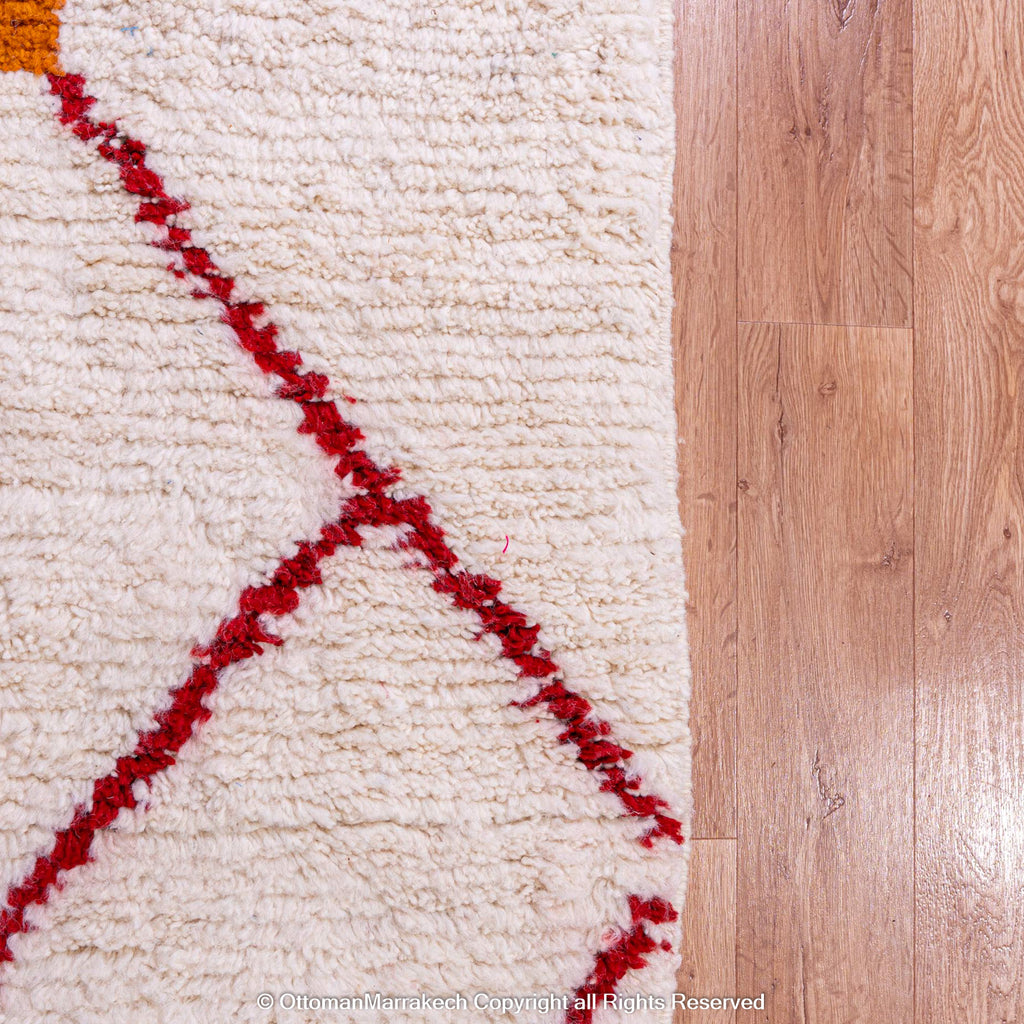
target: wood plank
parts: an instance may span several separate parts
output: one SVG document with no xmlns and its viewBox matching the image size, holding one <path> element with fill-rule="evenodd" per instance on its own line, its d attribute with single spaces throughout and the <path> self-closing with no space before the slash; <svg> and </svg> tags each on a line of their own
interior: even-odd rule
<svg viewBox="0 0 1024 1024">
<path fill-rule="evenodd" d="M 916 558 L 917 732 L 917 959 L 916 1020 L 922 1024 L 1024 1020 L 1024 476 L 1024 93 L 1024 11 L 1019 4 L 970 2 L 951 5 L 921 4 L 917 11 L 915 160 L 916 166 L 915 303 L 917 311 L 915 383 L 917 530 Z"/>
<path fill-rule="evenodd" d="M 739 531 L 737 984 L 740 994 L 766 993 L 765 1011 L 737 1013 L 738 1021 L 907 1024 L 912 1020 L 913 912 L 912 336 L 909 331 L 750 324 L 740 332 Z"/>
<path fill-rule="evenodd" d="M 694 840 L 691 845 L 688 888 L 683 919 L 682 963 L 677 976 L 676 991 L 691 996 L 735 996 L 736 899 L 736 840 L 722 840 Z M 731 1010 L 691 1010 L 677 1008 L 672 1024 L 734 1024 L 735 1012 Z"/>
<path fill-rule="evenodd" d="M 911 324 L 912 162 L 911 0 L 769 0 L 739 6 L 739 307 L 741 320 L 901 326 Z"/>
<path fill-rule="evenodd" d="M 735 208 L 735 0 L 709 0 L 704 5 L 678 4 L 676 27 L 676 66 L 677 156 L 674 189 L 675 224 L 673 242 L 675 372 L 680 445 L 680 508 L 686 535 L 685 554 L 689 600 L 687 609 L 693 680 L 690 716 L 692 736 L 694 812 L 691 830 L 695 837 L 730 837 L 735 835 L 735 524 L 736 502 L 735 447 L 736 383 Z"/>
</svg>

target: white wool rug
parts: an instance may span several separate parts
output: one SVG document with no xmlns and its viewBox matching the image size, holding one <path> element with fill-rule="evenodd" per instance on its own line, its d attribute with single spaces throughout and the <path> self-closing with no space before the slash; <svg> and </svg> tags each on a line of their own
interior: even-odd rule
<svg viewBox="0 0 1024 1024">
<path fill-rule="evenodd" d="M 9 1022 L 460 1021 L 669 1022 L 678 956 L 689 797 L 688 688 L 670 352 L 671 6 L 669 0 L 413 0 L 70 0 L 0 4 L 0 766 L 0 1014 Z"/>
</svg>

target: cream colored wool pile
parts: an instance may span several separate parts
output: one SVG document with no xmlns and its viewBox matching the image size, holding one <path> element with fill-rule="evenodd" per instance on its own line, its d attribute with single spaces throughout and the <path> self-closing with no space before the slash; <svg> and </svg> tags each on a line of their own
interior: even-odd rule
<svg viewBox="0 0 1024 1024">
<path fill-rule="evenodd" d="M 688 698 L 670 355 L 671 6 L 666 0 L 521 0 L 410 4 L 384 0 L 68 0 L 61 11 L 60 62 L 99 98 L 91 116 L 115 121 L 145 144 L 170 193 L 188 198 L 193 235 L 282 328 L 282 343 L 329 377 L 376 461 L 403 469 L 399 494 L 424 494 L 464 567 L 502 579 L 504 598 L 541 625 L 541 642 L 635 756 L 631 763 L 685 821 L 689 799 Z M 259 993 L 569 993 L 582 984 L 610 933 L 629 926 L 628 892 L 663 896 L 681 909 L 686 846 L 637 844 L 638 825 L 577 761 L 551 716 L 510 706 L 534 692 L 469 613 L 456 610 L 382 528 L 323 562 L 324 581 L 274 626 L 286 643 L 226 671 L 209 703 L 213 714 L 132 811 L 124 812 L 12 943 L 13 962 L 0 967 L 0 1007 L 9 1022 L 556 1021 L 561 1014 L 464 1011 L 371 1014 L 257 1007 Z M 299 420 L 205 302 L 169 273 L 113 168 L 60 124 L 45 79 L 20 70 L 0 77 L 0 884 L 15 885 L 190 669 L 192 648 L 236 608 L 240 593 L 336 514 L 343 487 Z M 620 993 L 672 993 L 679 923 L 650 929 L 674 945 L 620 982 Z M 600 1012 L 595 1021 L 668 1022 L 668 1011 Z"/>
</svg>

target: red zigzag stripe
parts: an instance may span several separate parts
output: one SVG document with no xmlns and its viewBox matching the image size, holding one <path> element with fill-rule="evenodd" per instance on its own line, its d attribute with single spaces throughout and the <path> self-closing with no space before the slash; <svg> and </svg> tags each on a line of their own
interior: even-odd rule
<svg viewBox="0 0 1024 1024">
<path fill-rule="evenodd" d="M 59 119 L 83 142 L 97 141 L 98 153 L 117 167 L 125 190 L 140 198 L 136 220 L 154 225 L 161 232 L 152 244 L 175 255 L 169 271 L 197 283 L 193 297 L 217 301 L 223 319 L 263 372 L 281 379 L 276 394 L 299 405 L 304 417 L 298 431 L 313 435 L 321 449 L 336 459 L 334 472 L 363 492 L 345 502 L 337 519 L 323 527 L 317 540 L 299 542 L 297 554 L 283 560 L 266 584 L 243 591 L 237 614 L 221 622 L 212 643 L 192 652 L 197 661 L 186 682 L 172 691 L 170 705 L 156 715 L 157 727 L 141 735 L 132 753 L 118 758 L 114 771 L 94 784 L 91 806 L 78 808 L 69 827 L 58 832 L 52 852 L 38 858 L 31 873 L 7 894 L 7 908 L 0 915 L 0 961 L 10 960 L 9 938 L 25 930 L 27 908 L 46 902 L 61 873 L 86 863 L 95 833 L 111 824 L 120 810 L 136 806 L 135 788 L 175 762 L 177 754 L 197 726 L 211 715 L 202 700 L 214 690 L 224 667 L 262 653 L 263 645 L 283 643 L 261 623 L 261 616 L 282 616 L 298 607 L 300 590 L 321 583 L 319 563 L 342 546 L 361 545 L 359 527 L 391 525 L 405 528 L 397 547 L 421 553 L 433 577 L 433 586 L 457 607 L 476 613 L 484 633 L 497 637 L 503 656 L 515 664 L 521 676 L 549 680 L 518 707 L 544 706 L 564 727 L 558 739 L 575 748 L 578 760 L 600 779 L 600 790 L 616 795 L 626 813 L 649 824 L 638 840 L 649 848 L 659 837 L 682 843 L 681 823 L 667 814 L 668 802 L 643 790 L 642 779 L 627 768 L 632 753 L 612 740 L 610 724 L 598 718 L 586 698 L 566 688 L 551 657 L 537 642 L 539 627 L 499 598 L 501 582 L 462 570 L 423 496 L 397 499 L 386 493 L 401 477 L 396 467 L 380 467 L 358 446 L 364 435 L 325 396 L 329 383 L 325 375 L 301 371 L 301 354 L 277 347 L 278 328 L 266 318 L 262 304 L 232 300 L 235 282 L 219 270 L 207 250 L 194 244 L 189 229 L 177 225 L 177 217 L 189 204 L 167 195 L 162 179 L 146 165 L 144 144 L 122 133 L 115 123 L 92 120 L 87 114 L 96 99 L 86 94 L 82 75 L 48 76 L 52 93 L 60 99 Z M 661 923 L 677 917 L 670 904 L 630 897 L 633 929 L 597 957 L 595 972 L 579 992 L 609 992 L 628 967 L 642 967 L 655 944 L 644 929 L 644 922 Z M 582 1011 L 571 1024 L 587 1024 L 589 1011 Z"/>
<path fill-rule="evenodd" d="M 565 1024 L 592 1024 L 594 1009 L 604 1006 L 604 997 L 614 994 L 618 984 L 629 970 L 640 970 L 647 966 L 647 954 L 659 948 L 670 952 L 671 944 L 666 941 L 659 943 L 648 934 L 645 928 L 645 923 L 660 924 L 677 920 L 677 913 L 667 901 L 659 898 L 644 900 L 635 895 L 628 896 L 632 925 L 628 932 L 623 932 L 610 947 L 597 954 L 594 967 L 586 982 L 576 989 L 569 1001 L 569 1008 L 564 1019 Z"/>
</svg>

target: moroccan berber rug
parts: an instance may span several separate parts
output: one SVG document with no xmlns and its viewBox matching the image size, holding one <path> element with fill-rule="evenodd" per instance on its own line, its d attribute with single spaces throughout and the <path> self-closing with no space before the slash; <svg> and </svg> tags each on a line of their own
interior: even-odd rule
<svg viewBox="0 0 1024 1024">
<path fill-rule="evenodd" d="M 6 1022 L 531 1021 L 668 1023 L 678 958 L 689 796 L 688 689 L 670 352 L 671 4 L 666 0 L 105 0 L 3 0 L 0 9 L 0 864 L 0 1009 Z"/>
</svg>

